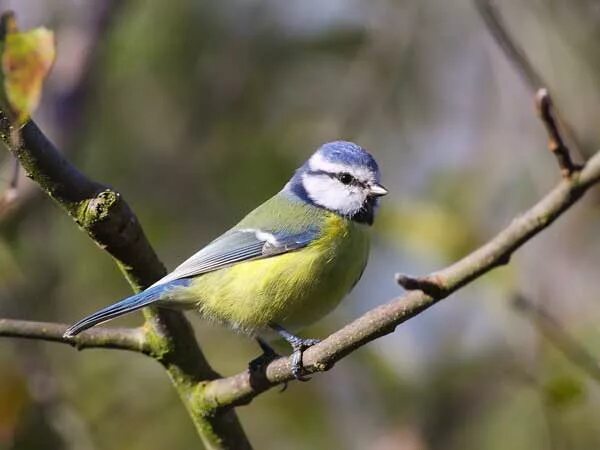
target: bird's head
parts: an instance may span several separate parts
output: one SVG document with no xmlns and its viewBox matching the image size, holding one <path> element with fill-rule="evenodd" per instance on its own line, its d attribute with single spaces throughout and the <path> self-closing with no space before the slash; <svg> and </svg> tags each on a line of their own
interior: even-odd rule
<svg viewBox="0 0 600 450">
<path fill-rule="evenodd" d="M 354 143 L 343 141 L 337 141 L 324 144 L 318 149 L 303 166 L 299 168 L 284 189 L 310 203 L 362 223 L 372 224 L 379 197 L 385 195 L 389 192 L 380 184 L 380 174 L 378 166 L 375 160 L 366 150 Z"/>
</svg>

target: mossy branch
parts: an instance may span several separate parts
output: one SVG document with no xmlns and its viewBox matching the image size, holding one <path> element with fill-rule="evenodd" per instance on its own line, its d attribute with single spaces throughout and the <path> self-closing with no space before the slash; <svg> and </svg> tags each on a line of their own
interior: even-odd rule
<svg viewBox="0 0 600 450">
<path fill-rule="evenodd" d="M 528 211 L 514 219 L 509 225 L 486 244 L 452 265 L 427 277 L 427 288 L 422 290 L 422 283 L 414 283 L 412 291 L 368 312 L 307 351 L 303 355 L 304 367 L 311 373 L 328 370 L 338 361 L 356 349 L 382 336 L 392 333 L 398 325 L 419 314 L 467 284 L 479 278 L 494 268 L 508 263 L 511 255 L 519 248 L 550 225 L 579 199 L 589 189 L 600 182 L 600 152 L 595 154 L 581 170 L 573 173 L 559 184 Z M 274 386 L 294 378 L 287 358 L 281 358 L 269 364 L 261 375 L 246 371 L 234 376 L 209 382 L 204 389 L 204 402 L 210 402 L 216 408 L 228 407 L 247 403 L 260 393 Z M 435 283 L 435 289 L 430 288 Z"/>
<path fill-rule="evenodd" d="M 498 266 L 508 263 L 513 252 L 547 227 L 583 196 L 585 192 L 600 181 L 600 153 L 596 153 L 581 169 L 572 173 L 529 210 L 515 219 L 493 239 L 469 255 L 452 265 L 425 278 L 428 289 L 422 289 L 423 283 L 406 282 L 410 277 L 399 277 L 403 285 L 415 290 L 370 311 L 304 353 L 304 365 L 310 373 L 328 370 L 339 360 L 358 348 L 375 339 L 393 332 L 398 325 L 415 316 L 452 293 Z M 151 355 L 165 366 L 185 405 L 209 448 L 249 448 L 247 440 L 237 435 L 242 432 L 231 407 L 244 404 L 271 387 L 293 379 L 288 359 L 281 358 L 272 362 L 260 373 L 246 371 L 234 376 L 222 378 L 209 367 L 198 348 L 189 324 L 178 312 L 162 311 L 148 314 L 149 318 L 143 330 L 143 344 L 137 351 Z M 126 206 L 118 194 L 104 189 L 83 192 L 93 192 L 91 199 L 70 200 L 80 205 L 74 217 L 85 218 L 77 223 L 107 250 L 103 224 L 119 223 L 110 215 L 125 212 L 132 214 L 129 209 L 114 209 Z M 0 336 L 27 337 L 63 341 L 55 337 L 64 330 L 64 325 L 49 325 L 53 327 L 50 334 L 38 330 L 33 333 L 3 333 L 0 325 Z M 101 342 L 89 336 L 88 346 L 103 346 Z M 135 350 L 134 345 L 122 344 L 119 348 Z M 61 203 L 61 199 L 54 189 L 51 196 Z M 233 428 L 235 439 L 227 441 Z M 17 327 L 30 321 L 12 324 Z M 104 346 L 116 348 L 114 342 Z"/>
<path fill-rule="evenodd" d="M 600 182 L 600 153 L 595 154 L 584 166 L 569 164 L 568 147 L 562 143 L 555 109 L 547 109 L 551 114 L 541 114 L 552 139 L 557 142 L 555 153 L 565 176 L 561 183 L 529 210 L 517 218 L 489 242 L 454 264 L 427 277 L 413 278 L 403 275 L 397 279 L 410 292 L 370 311 L 304 353 L 304 367 L 311 373 L 328 370 L 339 360 L 370 341 L 393 332 L 398 325 L 411 318 L 498 266 L 508 263 L 513 252 L 546 228 L 583 196 L 588 189 Z M 144 313 L 147 320 L 143 328 L 127 330 L 119 337 L 115 329 L 95 329 L 68 343 L 84 347 L 118 348 L 137 351 L 154 357 L 164 366 L 207 447 L 213 449 L 247 449 L 250 445 L 235 416 L 233 407 L 249 402 L 263 391 L 293 378 L 287 357 L 276 359 L 259 372 L 246 371 L 223 379 L 209 366 L 198 346 L 189 323 L 182 314 L 174 311 L 147 309 Z M 143 289 L 165 274 L 165 270 L 146 238 L 137 219 L 121 195 L 109 187 L 90 180 L 67 161 L 31 121 L 18 132 L 19 140 L 10 139 L 16 135 L 5 115 L 0 115 L 0 135 L 29 176 L 41 186 L 101 248 L 111 254 L 135 290 Z M 475 0 L 492 34 L 532 89 L 539 89 L 540 79 L 532 69 L 520 48 L 513 43 L 490 0 Z M 66 342 L 62 337 L 63 325 L 0 319 L 0 335 Z"/>
<path fill-rule="evenodd" d="M 166 271 L 147 239 L 135 215 L 121 195 L 110 187 L 87 178 L 68 161 L 32 121 L 28 122 L 19 130 L 15 130 L 5 115 L 0 112 L 0 136 L 14 156 L 19 160 L 27 175 L 64 209 L 91 239 L 112 256 L 136 292 L 145 288 L 163 276 Z M 166 369 L 172 382 L 189 412 L 199 434 L 207 447 L 217 449 L 238 449 L 251 448 L 249 443 L 233 410 L 217 415 L 213 414 L 202 405 L 191 403 L 195 386 L 199 383 L 217 378 L 218 374 L 210 367 L 199 347 L 190 324 L 182 313 L 148 307 L 144 312 L 146 322 L 143 328 L 143 352 L 158 360 Z M 38 327 L 29 322 L 4 322 L 13 327 L 11 336 L 54 340 L 58 325 L 49 334 L 45 324 Z M 19 336 L 14 327 L 30 331 L 27 337 L 24 330 Z M 113 348 L 115 344 L 114 339 L 103 346 Z M 98 339 L 95 346 L 102 346 Z M 20 138 L 14 139 L 15 133 Z"/>
</svg>

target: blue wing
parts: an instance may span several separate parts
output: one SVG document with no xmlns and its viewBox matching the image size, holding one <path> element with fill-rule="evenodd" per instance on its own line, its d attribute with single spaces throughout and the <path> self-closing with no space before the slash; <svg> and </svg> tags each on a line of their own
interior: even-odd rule
<svg viewBox="0 0 600 450">
<path fill-rule="evenodd" d="M 252 228 L 245 229 L 235 229 L 226 233 L 212 242 L 180 265 L 171 273 L 144 291 L 120 301 L 86 317 L 70 327 L 64 333 L 64 337 L 72 337 L 89 328 L 103 322 L 149 305 L 160 299 L 164 292 L 176 287 L 189 285 L 191 277 L 223 268 L 244 261 L 269 257 L 303 248 L 315 239 L 319 233 L 318 229 L 308 229 L 300 233 L 278 232 L 270 232 Z"/>
<path fill-rule="evenodd" d="M 224 268 L 240 262 L 269 257 L 296 250 L 305 247 L 317 237 L 319 233 L 318 228 L 310 228 L 302 232 L 293 234 L 284 231 L 276 232 L 253 228 L 237 229 L 229 231 L 206 246 L 181 264 L 172 272 L 157 282 L 153 286 L 161 285 L 178 279 L 187 278 Z"/>
</svg>

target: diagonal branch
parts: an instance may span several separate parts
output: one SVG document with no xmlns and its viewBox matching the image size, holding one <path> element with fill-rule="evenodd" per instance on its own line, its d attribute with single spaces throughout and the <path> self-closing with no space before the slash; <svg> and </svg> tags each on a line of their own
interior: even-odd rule
<svg viewBox="0 0 600 450">
<path fill-rule="evenodd" d="M 537 95 L 538 91 L 542 89 L 547 89 L 548 84 L 533 65 L 520 45 L 514 40 L 505 23 L 498 9 L 494 0 L 474 0 L 474 4 L 488 31 L 523 81 L 532 95 Z M 562 129 L 574 152 L 579 156 L 586 154 L 572 128 L 563 118 L 555 106 L 553 106 L 553 114 L 557 129 Z"/>
<path fill-rule="evenodd" d="M 89 179 L 69 162 L 54 146 L 32 120 L 18 130 L 14 129 L 4 114 L 0 113 L 0 137 L 12 153 L 20 162 L 28 177 L 32 179 L 70 215 L 83 231 L 104 250 L 112 256 L 134 289 L 139 290 L 150 285 L 165 274 L 165 269 L 150 245 L 135 215 L 121 195 L 112 188 Z M 144 312 L 146 319 L 144 330 L 151 355 L 163 365 L 193 421 L 200 436 L 208 448 L 237 449 L 251 448 L 233 410 L 218 416 L 207 414 L 202 405 L 190 403 L 194 387 L 200 382 L 217 378 L 218 374 L 210 367 L 199 347 L 190 324 L 180 312 L 147 308 Z M 16 132 L 19 136 L 19 140 L 11 139 Z"/>
<path fill-rule="evenodd" d="M 549 225 L 580 198 L 588 189 L 600 181 L 600 152 L 583 167 L 567 166 L 570 174 L 546 196 L 487 243 L 458 262 L 427 277 L 419 278 L 400 276 L 398 282 L 412 291 L 372 310 L 305 352 L 303 363 L 309 372 L 327 371 L 339 360 L 372 340 L 393 332 L 396 327 L 496 267 L 508 263 L 513 252 Z M 20 132 L 19 146 L 9 139 L 15 132 L 4 117 L 0 115 L 0 134 L 29 177 L 33 179 L 72 216 L 81 228 L 102 248 L 112 255 L 135 290 L 147 286 L 164 274 L 164 269 L 147 240 L 135 216 L 118 192 L 104 185 L 91 181 L 68 162 L 53 146 L 33 122 L 29 122 Z M 245 372 L 226 378 L 220 378 L 207 363 L 197 344 L 189 324 L 181 314 L 171 311 L 151 310 L 146 312 L 147 322 L 141 332 L 145 351 L 163 364 L 207 447 L 222 449 L 244 449 L 251 448 L 233 412 L 233 407 L 250 402 L 257 395 L 273 386 L 293 379 L 287 358 L 274 360 L 260 372 Z M 490 1 L 476 0 L 487 26 L 532 90 L 540 89 L 544 84 L 520 49 L 511 38 Z M 63 325 L 32 325 L 28 322 L 1 321 L 7 330 L 4 335 L 52 340 L 59 340 L 56 333 L 62 332 Z M 560 139 L 558 113 L 547 104 L 551 116 L 542 117 L 550 132 Z M 17 324 L 25 330 L 31 325 L 30 331 L 17 332 Z M 92 342 L 95 335 L 83 334 Z M 567 152 L 564 144 L 557 152 Z"/>
<path fill-rule="evenodd" d="M 147 286 L 165 274 L 165 269 L 147 240 L 136 217 L 119 193 L 102 184 L 89 179 L 68 162 L 33 122 L 28 122 L 20 131 L 19 145 L 15 145 L 10 138 L 14 130 L 6 117 L 0 114 L 0 131 L 2 139 L 24 168 L 28 177 L 37 182 L 44 191 L 53 198 L 98 245 L 113 256 L 130 283 L 136 288 Z"/>
<path fill-rule="evenodd" d="M 489 33 L 511 63 L 528 88 L 531 93 L 535 93 L 539 89 L 548 85 L 537 71 L 532 64 L 522 48 L 514 41 L 505 24 L 498 10 L 494 0 L 474 0 L 475 5 L 480 16 L 483 20 Z"/>
<path fill-rule="evenodd" d="M 393 332 L 398 325 L 417 315 L 465 285 L 477 279 L 491 270 L 507 263 L 516 250 L 547 227 L 576 202 L 589 189 L 600 181 L 600 152 L 592 157 L 582 170 L 565 179 L 529 210 L 515 219 L 502 231 L 481 247 L 452 265 L 427 277 L 428 291 L 414 290 L 368 312 L 304 353 L 304 364 L 309 373 L 328 370 L 339 360 L 353 351 L 375 339 Z M 245 372 L 226 378 L 208 382 L 204 388 L 203 401 L 212 403 L 214 408 L 222 408 L 248 403 L 261 392 L 293 378 L 287 358 L 281 358 L 274 361 L 260 374 Z M 430 289 L 435 282 L 437 289 Z"/>
<path fill-rule="evenodd" d="M 145 331 L 141 328 L 96 328 L 89 330 L 72 339 L 63 338 L 63 334 L 68 326 L 64 324 L 7 319 L 0 319 L 0 337 L 10 337 L 41 340 L 69 344 L 80 350 L 91 348 L 101 348 L 127 350 L 151 355 L 152 349 L 147 340 Z"/>
</svg>

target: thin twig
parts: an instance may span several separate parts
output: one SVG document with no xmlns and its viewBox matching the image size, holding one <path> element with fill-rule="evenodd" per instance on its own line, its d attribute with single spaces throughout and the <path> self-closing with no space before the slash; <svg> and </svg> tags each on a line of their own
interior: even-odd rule
<svg viewBox="0 0 600 450">
<path fill-rule="evenodd" d="M 600 182 L 600 151 L 589 160 L 582 170 L 563 180 L 550 192 L 529 210 L 515 219 L 502 231 L 481 247 L 452 265 L 425 278 L 429 280 L 435 280 L 440 295 L 434 297 L 420 289 L 411 291 L 404 295 L 370 311 L 308 350 L 304 353 L 303 362 L 309 373 L 328 370 L 338 361 L 353 351 L 371 341 L 394 331 L 397 326 L 415 316 L 457 290 L 493 269 L 506 263 L 512 253 L 551 224 L 583 195 L 590 188 Z M 293 378 L 287 357 L 272 361 L 260 374 L 247 371 L 227 378 L 211 381 L 205 386 L 203 401 L 211 401 L 217 407 L 246 404 L 263 391 Z"/>
<path fill-rule="evenodd" d="M 95 91 L 93 84 L 96 74 L 103 72 L 102 65 L 106 59 L 102 57 L 105 41 L 104 37 L 127 2 L 122 0 L 107 0 L 90 4 L 90 21 L 83 27 L 87 36 L 81 41 L 85 43 L 77 68 L 74 72 L 75 76 L 67 86 L 54 93 L 53 102 L 49 106 L 53 113 L 48 116 L 58 118 L 57 123 L 53 123 L 53 128 L 58 136 L 57 140 L 61 145 L 61 151 L 71 152 L 78 147 L 80 138 L 85 132 L 86 107 L 89 97 L 89 93 Z M 9 188 L 0 199 L 0 221 L 12 216 L 18 211 L 24 208 L 40 194 L 33 184 L 24 183 L 19 185 L 18 191 Z M 18 132 L 14 138 L 20 138 Z"/>
<path fill-rule="evenodd" d="M 553 102 L 547 89 L 542 88 L 537 91 L 536 98 L 536 105 L 539 116 L 546 129 L 548 136 L 548 148 L 553 153 L 557 160 L 563 176 L 568 177 L 579 168 L 571 159 L 570 152 L 560 132 L 555 116 L 555 111 Z"/>
<path fill-rule="evenodd" d="M 541 76 L 533 66 L 523 50 L 514 40 L 508 31 L 506 25 L 493 0 L 474 0 L 474 2 L 479 14 L 484 22 L 488 31 L 515 69 L 533 95 L 539 89 L 547 85 Z"/>
<path fill-rule="evenodd" d="M 303 362 L 309 372 L 327 371 L 339 360 L 372 340 L 393 332 L 396 327 L 494 268 L 506 263 L 513 252 L 548 226 L 574 203 L 591 187 L 600 181 L 600 152 L 580 170 L 575 170 L 535 206 L 514 221 L 489 242 L 456 263 L 425 278 L 403 277 L 402 282 L 417 289 L 372 310 L 305 352 Z M 203 438 L 211 448 L 250 448 L 231 407 L 249 402 L 257 395 L 271 387 L 293 379 L 288 358 L 280 358 L 267 365 L 261 374 L 247 371 L 227 378 L 219 378 L 206 363 L 193 338 L 189 324 L 177 312 L 165 312 L 149 314 L 148 326 L 159 340 L 151 344 L 151 352 L 166 368 Z M 117 192 L 88 179 L 61 156 L 34 124 L 30 123 L 23 130 L 23 145 L 10 150 L 20 159 L 29 175 L 72 216 L 85 231 L 119 261 L 124 271 L 136 286 L 146 286 L 163 273 L 162 267 L 145 238 L 133 214 Z M 505 52 L 517 54 L 517 63 L 529 74 L 527 83 L 536 89 L 545 86 L 530 75 L 535 73 L 518 47 L 505 45 Z M 509 35 L 496 31 L 496 40 L 513 43 Z M 421 280 L 432 280 L 437 290 L 434 295 Z M 6 123 L 0 120 L 0 130 L 6 139 Z M 64 326 L 60 325 L 54 332 L 62 333 Z M 479 0 L 478 6 L 490 3 Z"/>
<path fill-rule="evenodd" d="M 518 45 L 510 33 L 498 9 L 494 0 L 474 0 L 475 5 L 479 14 L 483 20 L 488 31 L 525 84 L 533 97 L 541 89 L 546 89 L 548 92 L 548 84 L 532 64 L 521 46 Z M 563 134 L 571 144 L 570 146 L 577 156 L 581 158 L 586 154 L 571 126 L 565 121 L 555 105 L 552 106 L 553 112 L 554 122 L 560 126 L 556 128 L 563 130 Z"/>
<path fill-rule="evenodd" d="M 146 354 L 150 354 L 152 350 L 147 341 L 145 332 L 143 328 L 112 328 L 100 327 L 88 330 L 76 337 L 67 339 L 62 336 L 68 326 L 64 324 L 7 319 L 0 319 L 0 337 L 12 337 L 41 340 L 66 344 L 73 346 L 78 349 L 97 348 L 103 348 L 127 350 Z"/>
<path fill-rule="evenodd" d="M 136 216 L 120 194 L 112 188 L 90 179 L 69 162 L 55 147 L 34 122 L 30 121 L 22 129 L 18 148 L 12 145 L 10 121 L 0 112 L 0 135 L 11 152 L 20 162 L 27 175 L 40 185 L 42 189 L 62 207 L 99 247 L 111 254 L 132 286 L 137 290 L 147 287 L 165 274 L 165 269 L 148 241 Z M 184 315 L 177 311 L 149 308 L 143 312 L 146 318 L 145 332 L 149 335 L 148 341 L 152 348 L 151 355 L 163 365 L 192 419 L 200 436 L 208 448 L 229 449 L 248 449 L 250 445 L 233 410 L 217 415 L 207 414 L 206 409 L 202 404 L 190 404 L 195 386 L 199 383 L 219 376 L 209 365 L 196 341 L 193 330 Z"/>
<path fill-rule="evenodd" d="M 568 359 L 595 380 L 600 382 L 600 360 L 589 352 L 571 335 L 564 328 L 548 311 L 541 306 L 537 305 L 530 301 L 522 295 L 517 295 L 514 300 L 514 304 L 517 309 L 525 314 L 536 326 L 540 333 L 560 351 Z"/>
</svg>

